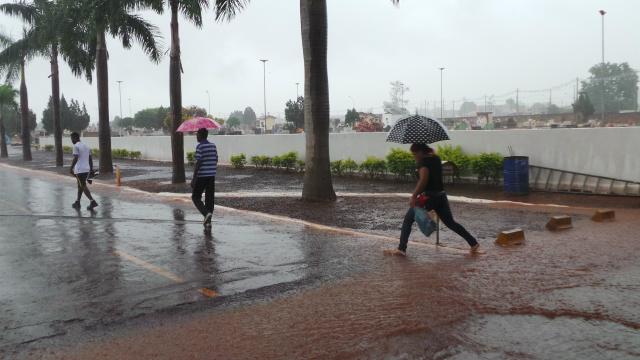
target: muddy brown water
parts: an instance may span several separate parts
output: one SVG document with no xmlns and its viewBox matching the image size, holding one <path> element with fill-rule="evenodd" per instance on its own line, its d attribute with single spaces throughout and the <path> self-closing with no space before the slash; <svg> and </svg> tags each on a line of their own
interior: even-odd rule
<svg viewBox="0 0 640 360">
<path fill-rule="evenodd" d="M 371 252 L 360 254 L 367 260 L 379 263 L 378 271 L 283 298 L 212 314 L 201 314 L 185 321 L 165 323 L 120 339 L 95 342 L 62 352 L 54 351 L 44 358 L 69 359 L 104 358 L 213 359 L 536 359 L 634 359 L 640 356 L 640 267 L 636 257 L 640 250 L 638 210 L 618 210 L 616 222 L 598 223 L 585 219 L 575 220 L 573 229 L 560 232 L 530 231 L 523 245 L 509 247 L 485 246 L 487 254 L 475 256 L 438 249 L 415 246 L 408 257 L 387 257 Z M 591 210 L 573 209 L 585 214 Z"/>
</svg>

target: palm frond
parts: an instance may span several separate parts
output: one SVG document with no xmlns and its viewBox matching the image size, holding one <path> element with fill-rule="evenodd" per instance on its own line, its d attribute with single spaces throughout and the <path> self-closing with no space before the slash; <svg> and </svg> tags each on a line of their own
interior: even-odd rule
<svg viewBox="0 0 640 360">
<path fill-rule="evenodd" d="M 202 25 L 202 9 L 206 10 L 209 6 L 209 0 L 184 0 L 178 2 L 179 12 L 181 13 L 199 29 Z"/>
<path fill-rule="evenodd" d="M 235 17 L 236 13 L 242 11 L 245 7 L 251 0 L 215 0 L 214 10 L 215 10 L 215 21 L 224 20 L 229 21 Z"/>
<path fill-rule="evenodd" d="M 141 46 L 150 59 L 156 62 L 160 61 L 162 57 L 162 42 L 157 40 L 162 38 L 159 29 L 154 25 L 145 20 L 141 16 L 126 14 L 122 25 L 117 28 L 115 33 L 111 32 L 112 35 L 120 38 L 124 48 L 130 48 L 132 40 L 136 40 Z"/>
<path fill-rule="evenodd" d="M 0 5 L 0 11 L 1 11 L 8 15 L 18 17 L 28 24 L 33 24 L 36 20 L 39 15 L 39 11 L 34 4 L 19 3 L 9 3 Z"/>
</svg>

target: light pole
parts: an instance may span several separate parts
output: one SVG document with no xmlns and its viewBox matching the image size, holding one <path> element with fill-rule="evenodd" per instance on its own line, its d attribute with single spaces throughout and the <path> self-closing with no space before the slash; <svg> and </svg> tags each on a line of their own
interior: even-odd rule
<svg viewBox="0 0 640 360">
<path fill-rule="evenodd" d="M 404 91 L 404 85 L 403 83 L 399 84 L 401 85 L 401 111 L 403 116 L 404 114 L 404 106 L 403 108 L 404 103 L 403 99 Z"/>
<path fill-rule="evenodd" d="M 296 92 L 297 96 L 296 97 L 296 102 L 299 96 L 298 87 L 299 82 L 298 84 L 298 82 L 294 83 L 296 84 Z"/>
<path fill-rule="evenodd" d="M 607 13 L 603 10 L 599 11 L 602 16 L 602 69 L 603 73 L 602 86 L 602 112 L 601 116 L 602 126 L 606 125 L 605 124 L 605 118 L 604 111 L 605 113 L 604 103 L 605 105 L 604 99 L 605 93 L 604 64 L 604 15 Z"/>
<path fill-rule="evenodd" d="M 439 68 L 441 72 L 441 121 L 443 117 L 443 99 L 442 82 L 442 70 L 444 70 L 444 67 L 440 68 Z"/>
<path fill-rule="evenodd" d="M 211 115 L 210 104 L 210 95 L 207 89 L 206 91 L 208 98 L 208 109 L 209 115 Z"/>
<path fill-rule="evenodd" d="M 351 98 L 353 107 L 354 111 L 355 109 L 355 103 L 354 99 L 350 96 L 347 97 Z"/>
<path fill-rule="evenodd" d="M 132 117 L 131 112 L 131 98 L 129 98 L 128 101 L 129 101 L 129 105 L 130 117 Z"/>
<path fill-rule="evenodd" d="M 259 61 L 263 62 L 263 83 L 264 103 L 264 116 L 265 132 L 266 130 L 267 125 L 267 121 L 266 94 L 266 63 L 269 59 L 262 59 Z"/>
<path fill-rule="evenodd" d="M 122 113 L 121 96 L 121 88 L 120 86 L 123 81 L 117 81 L 119 85 L 119 96 L 120 100 L 119 98 L 120 108 L 120 117 L 122 120 Z"/>
</svg>

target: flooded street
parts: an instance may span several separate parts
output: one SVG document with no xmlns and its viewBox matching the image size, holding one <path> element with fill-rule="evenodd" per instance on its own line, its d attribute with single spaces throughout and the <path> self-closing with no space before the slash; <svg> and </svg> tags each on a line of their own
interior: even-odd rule
<svg viewBox="0 0 640 360">
<path fill-rule="evenodd" d="M 407 258 L 383 256 L 381 250 L 397 246 L 397 230 L 376 231 L 374 235 L 328 228 L 218 206 L 212 232 L 203 231 L 200 218 L 188 198 L 153 195 L 94 183 L 92 190 L 100 205 L 94 212 L 70 209 L 76 192 L 72 179 L 55 175 L 48 178 L 33 171 L 1 169 L 2 183 L 12 188 L 1 197 L 0 307 L 3 330 L 0 340 L 2 357 L 21 359 L 123 359 L 146 358 L 173 359 L 270 359 L 274 358 L 349 359 L 546 359 L 569 358 L 592 359 L 632 359 L 640 356 L 640 278 L 638 209 L 617 209 L 615 222 L 599 223 L 588 220 L 595 209 L 497 203 L 455 203 L 458 210 L 473 211 L 473 218 L 459 215 L 477 234 L 485 254 L 472 256 L 465 251 L 432 245 L 434 241 L 413 234 L 409 249 Z M 495 232 L 522 224 L 527 242 L 507 248 L 494 245 Z M 573 229 L 551 232 L 543 227 L 549 216 L 566 213 L 573 217 Z M 442 230 L 441 239 L 446 246 L 465 248 L 448 230 Z"/>
</svg>

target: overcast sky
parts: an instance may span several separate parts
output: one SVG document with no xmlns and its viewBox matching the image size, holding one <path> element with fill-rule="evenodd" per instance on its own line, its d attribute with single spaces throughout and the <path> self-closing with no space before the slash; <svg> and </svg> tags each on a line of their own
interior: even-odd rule
<svg viewBox="0 0 640 360">
<path fill-rule="evenodd" d="M 572 103 L 576 78 L 584 79 L 589 76 L 588 69 L 602 60 L 602 18 L 599 9 L 607 12 L 604 18 L 605 62 L 628 62 L 633 69 L 640 69 L 640 34 L 639 27 L 640 1 L 636 0 L 402 0 L 397 8 L 388 0 L 327 0 L 329 36 L 328 61 L 331 115 L 343 114 L 350 108 L 381 113 L 383 101 L 390 100 L 391 81 L 400 80 L 409 90 L 404 95 L 409 110 L 440 103 L 441 68 L 445 108 L 459 107 L 463 98 L 475 100 L 480 106 L 493 95 L 497 104 L 503 104 L 519 88 L 521 103 L 548 102 L 551 90 L 552 101 L 559 106 Z M 254 0 L 231 22 L 216 23 L 211 9 L 204 14 L 204 27 L 198 29 L 181 17 L 180 24 L 183 69 L 182 82 L 183 106 L 198 105 L 225 119 L 233 111 L 252 107 L 258 116 L 263 114 L 263 64 L 259 59 L 266 59 L 266 107 L 269 114 L 284 117 L 285 102 L 304 93 L 304 74 L 299 15 L 299 0 Z M 169 55 L 158 64 L 150 62 L 138 45 L 125 51 L 115 39 L 109 39 L 109 69 L 110 118 L 120 115 L 120 95 L 117 81 L 121 80 L 122 116 L 126 117 L 146 108 L 169 105 Z M 35 111 L 39 122 L 51 92 L 49 62 L 45 59 L 36 59 L 27 65 L 26 72 L 30 108 Z M 86 105 L 93 123 L 97 122 L 97 87 L 72 76 L 67 65 L 61 62 L 60 87 L 67 101 L 73 98 Z M 143 17 L 160 28 L 164 50 L 170 43 L 170 13 L 165 14 L 143 13 Z M 2 28 L 15 38 L 20 37 L 22 25 L 17 19 L 0 14 Z"/>
</svg>

